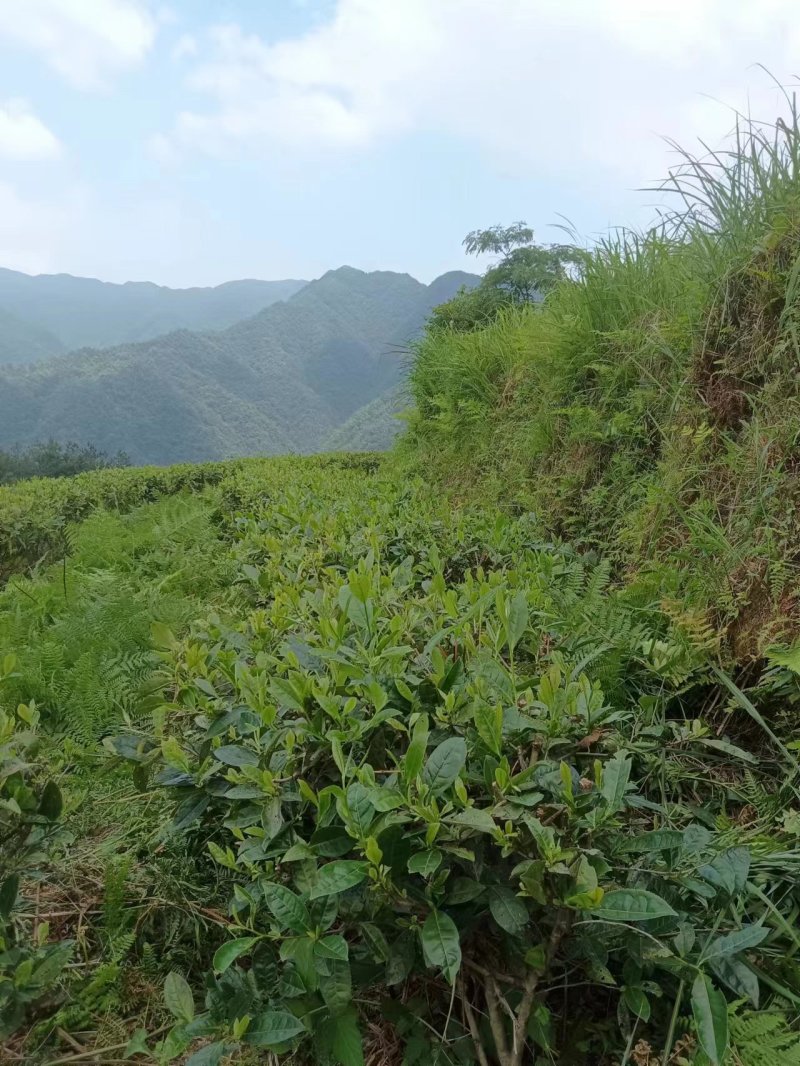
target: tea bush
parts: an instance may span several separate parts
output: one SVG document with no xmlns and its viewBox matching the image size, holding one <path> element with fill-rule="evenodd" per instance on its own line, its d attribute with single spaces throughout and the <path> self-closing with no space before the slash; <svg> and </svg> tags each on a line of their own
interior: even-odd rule
<svg viewBox="0 0 800 1066">
<path fill-rule="evenodd" d="M 51 996 L 73 949 L 69 941 L 48 942 L 49 928 L 44 924 L 31 931 L 17 917 L 21 873 L 29 873 L 41 859 L 61 812 L 62 802 L 59 786 L 35 761 L 37 737 L 38 713 L 34 704 L 20 705 L 12 716 L 0 710 L 0 868 L 2 875 L 0 882 L 0 1041 L 11 1034 L 24 1022 L 27 1010 Z M 12 675 L 16 665 L 14 656 L 9 654 L 0 661 L 0 683 Z"/>
<path fill-rule="evenodd" d="M 171 977 L 168 995 L 178 1023 L 153 1051 L 165 1063 L 207 1040 L 192 1062 L 217 1062 L 237 1046 L 299 1051 L 317 1063 L 358 1064 L 377 1054 L 375 1044 L 401 1042 L 403 1061 L 520 1064 L 541 1055 L 591 1063 L 648 1047 L 666 1063 L 675 1047 L 700 1048 L 710 1062 L 723 1062 L 728 1046 L 728 1005 L 780 989 L 793 1000 L 796 968 L 786 963 L 800 858 L 793 835 L 770 821 L 776 805 L 797 803 L 793 752 L 761 733 L 741 747 L 735 734 L 752 726 L 743 693 L 727 734 L 712 728 L 708 656 L 657 606 L 608 588 L 608 569 L 536 542 L 530 522 L 448 509 L 417 485 L 311 470 L 278 487 L 240 478 L 233 553 L 250 607 L 233 615 L 214 612 L 183 636 L 155 626 L 165 702 L 156 715 L 156 730 L 120 735 L 109 746 L 134 764 L 140 788 L 163 787 L 175 798 L 172 831 L 207 851 L 230 881 L 229 938 L 218 947 L 197 1014 L 193 973 Z"/>
</svg>

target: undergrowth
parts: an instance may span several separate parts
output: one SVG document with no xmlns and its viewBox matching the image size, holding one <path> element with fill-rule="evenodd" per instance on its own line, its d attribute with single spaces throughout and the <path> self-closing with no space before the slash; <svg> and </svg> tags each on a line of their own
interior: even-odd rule
<svg viewBox="0 0 800 1066">
<path fill-rule="evenodd" d="M 734 142 L 724 151 L 699 157 L 688 155 L 664 185 L 678 199 L 677 209 L 647 233 L 619 232 L 587 253 L 579 280 L 562 280 L 541 305 L 505 310 L 489 327 L 471 332 L 432 330 L 418 345 L 410 379 L 416 407 L 403 447 L 412 464 L 429 469 L 458 492 L 533 511 L 542 529 L 581 548 L 601 550 L 624 580 L 642 579 L 703 613 L 723 635 L 725 651 L 740 662 L 759 657 L 771 643 L 796 637 L 800 624 L 796 544 L 800 462 L 797 448 L 798 358 L 797 305 L 800 276 L 800 130 L 793 100 L 787 119 L 771 127 L 742 120 Z"/>
</svg>

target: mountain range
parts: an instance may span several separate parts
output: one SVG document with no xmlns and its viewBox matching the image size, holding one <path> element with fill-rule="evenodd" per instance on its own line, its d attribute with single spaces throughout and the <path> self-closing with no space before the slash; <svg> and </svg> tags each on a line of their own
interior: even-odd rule
<svg viewBox="0 0 800 1066">
<path fill-rule="evenodd" d="M 273 286 L 261 291 L 262 309 L 223 328 L 179 329 L 139 341 L 104 347 L 89 347 L 22 365 L 0 367 L 0 448 L 45 439 L 89 441 L 106 452 L 125 451 L 135 463 L 163 463 L 221 458 L 236 455 L 318 451 L 330 446 L 355 447 L 364 442 L 391 440 L 408 343 L 421 328 L 432 308 L 478 280 L 474 275 L 451 271 L 426 286 L 407 274 L 340 267 L 311 282 L 234 282 L 209 290 L 163 290 L 156 286 L 133 287 L 136 301 L 152 290 L 159 294 L 161 319 L 177 313 L 217 325 L 257 295 L 249 286 Z M 59 312 L 37 313 L 31 300 L 7 303 L 11 324 L 32 323 L 42 351 L 49 333 L 65 347 L 78 332 L 132 329 L 148 332 L 156 319 L 155 311 L 139 322 L 130 308 L 103 303 L 95 321 L 83 322 L 64 297 Z M 208 302 L 194 296 L 172 300 L 175 293 L 204 293 Z M 3 305 L 3 281 L 8 272 L 0 272 L 0 309 Z M 288 299 L 273 297 L 288 286 Z M 107 290 L 91 288 L 104 301 Z"/>
<path fill-rule="evenodd" d="M 147 282 L 111 283 L 64 274 L 35 276 L 0 268 L 0 363 L 27 362 L 85 346 L 104 347 L 146 340 L 177 329 L 206 330 L 223 329 L 260 311 L 276 301 L 288 299 L 307 283 L 299 280 L 264 281 L 258 280 L 236 280 L 215 287 L 174 289 Z"/>
</svg>

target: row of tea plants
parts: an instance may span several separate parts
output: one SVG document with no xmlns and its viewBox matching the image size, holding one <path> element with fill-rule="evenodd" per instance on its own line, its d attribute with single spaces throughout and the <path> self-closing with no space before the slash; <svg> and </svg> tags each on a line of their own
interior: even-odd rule
<svg viewBox="0 0 800 1066">
<path fill-rule="evenodd" d="M 226 930 L 207 973 L 170 973 L 164 992 L 176 1022 L 166 1035 L 137 1046 L 160 1061 L 206 1066 L 263 1048 L 296 1061 L 357 1066 L 366 1061 L 519 1065 L 530 1062 L 667 1064 L 736 1061 L 757 1063 L 766 1046 L 780 1048 L 779 1062 L 797 1061 L 798 1046 L 785 1017 L 800 1000 L 797 934 L 800 808 L 794 738 L 775 724 L 776 710 L 796 700 L 796 654 L 775 652 L 773 665 L 744 692 L 716 662 L 713 641 L 655 598 L 645 580 L 617 592 L 603 563 L 539 541 L 531 522 L 449 505 L 422 486 L 345 464 L 297 466 L 284 480 L 238 470 L 224 484 L 220 501 L 240 594 L 236 610 L 213 607 L 184 634 L 153 621 L 162 702 L 147 728 L 121 730 L 106 746 L 131 764 L 138 788 L 167 790 L 174 816 L 162 839 L 189 842 L 200 863 L 213 862 L 229 896 Z"/>
</svg>

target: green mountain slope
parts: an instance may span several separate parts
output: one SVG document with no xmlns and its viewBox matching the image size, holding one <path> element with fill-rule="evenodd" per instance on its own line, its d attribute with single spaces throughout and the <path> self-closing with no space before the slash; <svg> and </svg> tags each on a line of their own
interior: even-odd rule
<svg viewBox="0 0 800 1066">
<path fill-rule="evenodd" d="M 28 321 L 24 320 L 0 307 L 0 364 L 12 363 L 47 358 L 60 354 L 66 349 L 58 338 L 47 330 Z"/>
<path fill-rule="evenodd" d="M 165 463 L 260 453 L 319 450 L 331 432 L 362 407 L 391 388 L 402 378 L 407 360 L 397 353 L 420 327 L 443 291 L 455 291 L 463 281 L 460 274 L 425 286 L 407 275 L 386 272 L 366 273 L 345 266 L 306 286 L 286 303 L 279 303 L 223 331 L 202 333 L 179 331 L 142 343 L 101 350 L 83 350 L 40 364 L 0 372 L 0 447 L 50 437 L 65 440 L 90 440 L 103 451 L 125 450 L 135 462 Z"/>
<path fill-rule="evenodd" d="M 345 422 L 330 434 L 325 442 L 324 451 L 386 451 L 390 449 L 396 437 L 403 428 L 403 421 L 397 417 L 411 402 L 403 386 L 395 386 L 360 408 Z"/>
<path fill-rule="evenodd" d="M 299 280 L 264 281 L 256 280 L 239 280 L 208 288 L 173 289 L 148 282 L 109 283 L 64 274 L 32 276 L 0 268 L 0 309 L 54 335 L 59 343 L 57 348 L 43 352 L 25 342 L 16 345 L 12 359 L 0 357 L 0 361 L 28 362 L 65 350 L 88 346 L 108 346 L 146 340 L 180 328 L 199 330 L 223 329 L 277 301 L 290 298 L 307 283 Z"/>
</svg>

